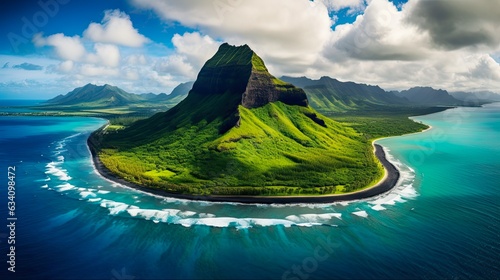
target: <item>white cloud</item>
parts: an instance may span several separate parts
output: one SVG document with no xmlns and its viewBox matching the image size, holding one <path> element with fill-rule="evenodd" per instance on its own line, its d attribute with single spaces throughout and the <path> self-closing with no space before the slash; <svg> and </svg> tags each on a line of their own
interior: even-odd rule
<svg viewBox="0 0 500 280">
<path fill-rule="evenodd" d="M 192 79 L 196 77 L 194 71 L 193 66 L 186 62 L 184 57 L 177 55 L 171 55 L 171 56 L 158 60 L 155 65 L 153 69 L 157 72 L 161 74 L 168 74 L 172 76 L 175 76 L 183 78 Z"/>
<path fill-rule="evenodd" d="M 203 36 L 198 32 L 188 33 L 187 32 L 182 35 L 176 34 L 172 37 L 172 42 L 175 47 L 177 53 L 184 56 L 189 64 L 197 71 L 199 71 L 205 62 L 211 57 L 215 54 L 220 44 L 207 35 Z"/>
<path fill-rule="evenodd" d="M 40 33 L 33 36 L 33 41 L 36 46 L 51 46 L 55 48 L 56 53 L 58 57 L 64 60 L 69 60 L 78 61 L 86 54 L 85 48 L 82 43 L 79 36 L 75 36 L 71 37 L 65 35 L 61 33 L 55 34 L 47 37 L 43 37 Z"/>
<path fill-rule="evenodd" d="M 91 23 L 84 32 L 84 37 L 85 37 L 95 42 L 116 44 L 131 47 L 140 47 L 149 41 L 149 39 L 139 33 L 137 29 L 134 28 L 129 16 L 126 14 L 118 10 L 109 10 L 105 11 L 105 15 L 101 23 Z"/>
<path fill-rule="evenodd" d="M 73 61 L 69 60 L 62 62 L 56 67 L 56 71 L 58 71 L 62 73 L 68 73 L 72 71 L 74 66 L 74 65 Z"/>
<path fill-rule="evenodd" d="M 119 75 L 120 71 L 118 69 L 114 68 L 105 67 L 93 65 L 91 64 L 86 64 L 82 65 L 80 70 L 80 74 L 86 76 L 97 76 L 104 77 L 111 76 L 111 77 Z"/>
<path fill-rule="evenodd" d="M 406 11 L 399 12 L 392 3 L 386 0 L 373 0 L 366 9 L 363 15 L 358 16 L 353 24 L 346 24 L 338 26 L 332 34 L 331 38 L 330 45 L 325 48 L 325 56 L 334 61 L 352 58 L 364 60 L 418 60 L 430 55 L 428 49 L 430 42 L 429 37 L 419 31 L 418 28 L 405 22 Z"/>
<path fill-rule="evenodd" d="M 238 45 L 247 44 L 271 64 L 282 65 L 286 64 L 305 65 L 311 64 L 315 59 L 317 54 L 328 40 L 332 23 L 325 5 L 321 1 L 312 6 L 308 0 L 280 0 L 268 1 L 264 0 L 242 1 L 199 1 L 195 0 L 175 1 L 140 0 L 133 1 L 138 7 L 152 9 L 161 16 L 165 21 L 178 22 L 186 26 L 198 29 L 203 34 L 208 35 L 212 38 L 222 38 L 231 44 Z"/>
<path fill-rule="evenodd" d="M 144 54 L 134 54 L 127 56 L 124 60 L 125 64 L 130 65 L 146 65 L 148 62 L 148 60 Z"/>
<path fill-rule="evenodd" d="M 88 54 L 87 61 L 94 64 L 100 64 L 105 66 L 114 67 L 118 66 L 120 61 L 120 52 L 118 48 L 114 45 L 98 43 L 94 45 L 95 54 Z"/>
</svg>

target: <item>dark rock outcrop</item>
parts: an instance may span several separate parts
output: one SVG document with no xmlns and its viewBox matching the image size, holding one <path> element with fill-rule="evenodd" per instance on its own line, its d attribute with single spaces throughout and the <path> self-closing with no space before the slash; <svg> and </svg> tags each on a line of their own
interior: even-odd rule
<svg viewBox="0 0 500 280">
<path fill-rule="evenodd" d="M 241 105 L 247 108 L 254 108 L 263 106 L 271 102 L 275 102 L 280 101 L 286 104 L 291 105 L 308 106 L 307 96 L 303 90 L 280 80 L 270 74 L 264 64 L 261 58 L 256 54 L 246 45 L 235 47 L 226 43 L 221 45 L 217 53 L 210 59 L 205 64 L 201 70 L 190 94 L 197 95 L 218 95 L 229 94 L 234 96 L 228 99 L 238 104 L 234 104 L 228 103 L 228 106 Z"/>
</svg>

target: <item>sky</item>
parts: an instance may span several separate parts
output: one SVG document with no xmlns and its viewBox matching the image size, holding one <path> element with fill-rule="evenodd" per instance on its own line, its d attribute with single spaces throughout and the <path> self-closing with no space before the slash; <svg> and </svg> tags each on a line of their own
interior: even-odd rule
<svg viewBox="0 0 500 280">
<path fill-rule="evenodd" d="M 151 0 L 16 0 L 2 3 L 0 14 L 0 99 L 48 99 L 89 83 L 114 85 L 133 93 L 169 93 L 179 83 L 194 80 L 205 61 L 211 57 L 223 42 L 235 45 L 247 44 L 262 58 L 273 75 L 304 76 L 315 79 L 328 76 L 341 80 L 377 85 L 387 90 L 401 90 L 416 86 L 428 86 L 453 91 L 500 91 L 500 0 L 334 0 Z"/>
</svg>

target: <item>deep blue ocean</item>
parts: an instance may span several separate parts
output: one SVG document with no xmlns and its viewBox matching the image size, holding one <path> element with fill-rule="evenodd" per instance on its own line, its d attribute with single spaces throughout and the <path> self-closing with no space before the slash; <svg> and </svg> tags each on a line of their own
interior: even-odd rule
<svg viewBox="0 0 500 280">
<path fill-rule="evenodd" d="M 0 117 L 0 220 L 4 225 L 0 225 L 0 279 L 142 279 L 146 278 L 287 279 L 375 278 L 392 279 L 416 278 L 433 279 L 438 278 L 457 279 L 500 278 L 500 102 L 479 108 L 460 108 L 414 118 L 434 127 L 427 132 L 378 140 L 401 171 L 402 176 L 396 188 L 387 194 L 361 201 L 318 205 L 302 204 L 289 206 L 199 202 L 157 197 L 126 188 L 103 179 L 94 170 L 86 143 L 87 136 L 106 122 L 101 119 L 77 117 Z M 16 166 L 16 186 L 15 273 L 8 272 L 9 239 L 7 202 L 8 166 Z"/>
</svg>

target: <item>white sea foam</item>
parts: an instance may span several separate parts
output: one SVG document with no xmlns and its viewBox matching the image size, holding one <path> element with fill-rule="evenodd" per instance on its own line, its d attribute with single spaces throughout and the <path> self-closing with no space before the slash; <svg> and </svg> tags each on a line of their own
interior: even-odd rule
<svg viewBox="0 0 500 280">
<path fill-rule="evenodd" d="M 96 194 L 92 192 L 88 191 L 82 191 L 81 193 L 80 191 L 80 196 L 83 198 L 96 197 Z"/>
<path fill-rule="evenodd" d="M 366 211 L 360 210 L 361 211 L 356 211 L 351 213 L 353 214 L 360 217 L 364 217 L 364 218 L 368 217 L 368 213 Z"/>
<path fill-rule="evenodd" d="M 407 198 L 414 198 L 418 196 L 418 194 L 414 187 L 413 188 L 413 184 L 407 184 L 409 185 L 404 185 L 400 193 L 402 197 Z"/>
<path fill-rule="evenodd" d="M 164 209 L 160 210 L 154 209 L 143 209 L 136 206 L 110 200 L 102 199 L 100 206 L 106 208 L 110 211 L 110 215 L 114 215 L 126 211 L 131 217 L 142 218 L 146 220 L 150 220 L 156 223 L 160 222 L 181 225 L 185 227 L 190 227 L 196 225 L 200 225 L 212 227 L 234 227 L 238 229 L 243 229 L 256 226 L 263 227 L 281 225 L 287 227 L 294 225 L 297 226 L 309 227 L 324 224 L 315 220 L 322 219 L 327 220 L 333 217 L 340 218 L 341 213 L 311 214 L 307 214 L 303 215 L 302 219 L 286 219 L 252 218 L 217 217 L 213 214 L 207 213 L 198 213 L 191 211 L 182 211 L 179 209 Z M 313 214 L 317 218 L 313 219 Z M 90 199 L 88 201 L 94 201 Z"/>
<path fill-rule="evenodd" d="M 110 200 L 103 199 L 100 204 L 100 206 L 108 209 L 111 215 L 115 215 L 126 210 L 129 206 L 128 204 L 123 203 Z"/>
<path fill-rule="evenodd" d="M 61 162 L 51 162 L 46 165 L 46 167 L 47 171 L 44 173 L 53 175 L 59 178 L 59 180 L 66 181 L 68 181 L 72 179 L 72 177 L 68 175 L 67 170 L 66 170 L 59 167 L 57 166 L 61 164 Z"/>
<path fill-rule="evenodd" d="M 184 212 L 179 212 L 179 214 L 178 215 L 183 218 L 185 218 L 193 216 L 197 214 L 196 212 L 190 211 L 182 211 Z"/>
<path fill-rule="evenodd" d="M 110 193 L 110 191 L 98 190 L 97 193 L 102 194 L 106 194 Z"/>
<path fill-rule="evenodd" d="M 311 214 L 291 215 L 287 216 L 286 219 L 292 221 L 296 223 L 302 223 L 306 222 L 313 223 L 321 223 L 319 224 L 326 222 L 330 220 L 334 217 L 338 219 L 341 219 L 341 213 L 325 213 L 321 214 Z"/>
<path fill-rule="evenodd" d="M 383 146 L 386 156 L 387 160 L 391 162 L 398 169 L 400 173 L 400 177 L 396 185 L 392 190 L 387 193 L 383 194 L 371 199 L 366 200 L 368 203 L 373 204 L 372 209 L 379 211 L 387 209 L 381 205 L 394 205 L 397 203 L 403 203 L 407 201 L 406 199 L 412 199 L 418 196 L 417 190 L 413 187 L 413 182 L 415 178 L 415 174 L 414 170 L 410 167 L 404 164 L 392 156 L 389 149 Z"/>
<path fill-rule="evenodd" d="M 48 188 L 48 187 L 47 183 L 46 185 L 41 186 L 41 188 Z"/>
<path fill-rule="evenodd" d="M 102 200 L 102 198 L 91 198 L 87 200 L 90 202 L 97 202 Z"/>
<path fill-rule="evenodd" d="M 194 218 L 182 219 L 176 222 L 176 223 L 186 227 L 189 227 L 195 225 L 203 225 L 213 227 L 228 227 L 233 226 L 239 229 L 248 228 L 254 226 L 260 226 L 264 227 L 278 225 L 282 225 L 286 227 L 297 224 L 287 220 L 277 219 L 251 218 L 245 218 L 223 217 L 215 217 L 211 218 Z"/>
<path fill-rule="evenodd" d="M 64 183 L 66 184 L 57 185 L 57 187 L 56 185 L 57 191 L 61 192 L 74 189 L 76 188 L 75 186 L 68 183 Z"/>
<path fill-rule="evenodd" d="M 372 209 L 377 211 L 386 210 L 386 208 L 379 204 L 377 204 L 371 207 Z"/>
<path fill-rule="evenodd" d="M 57 160 L 60 162 L 64 162 L 64 158 L 65 160 L 64 156 L 57 156 Z"/>
</svg>

